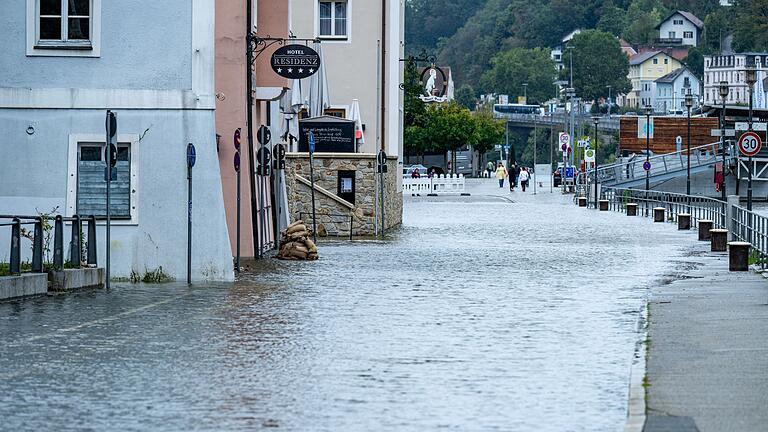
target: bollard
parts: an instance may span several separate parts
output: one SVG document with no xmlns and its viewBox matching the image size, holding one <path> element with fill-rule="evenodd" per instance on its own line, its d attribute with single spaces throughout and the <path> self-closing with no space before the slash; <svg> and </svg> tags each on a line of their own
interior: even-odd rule
<svg viewBox="0 0 768 432">
<path fill-rule="evenodd" d="M 587 207 L 587 198 L 585 197 L 579 197 L 578 200 L 578 206 L 581 207 Z"/>
<path fill-rule="evenodd" d="M 79 267 L 82 261 L 81 238 L 81 228 L 82 230 L 81 220 L 79 215 L 74 215 L 73 217 L 70 246 L 70 261 L 73 266 Z"/>
<path fill-rule="evenodd" d="M 96 217 L 92 214 L 88 219 L 88 226 L 87 249 L 87 264 L 93 267 L 97 267 L 97 247 L 96 224 Z"/>
<path fill-rule="evenodd" d="M 59 271 L 63 269 L 64 260 L 63 255 L 63 219 L 61 215 L 57 215 L 55 219 L 54 228 L 54 249 L 53 253 L 54 257 L 54 268 Z"/>
<path fill-rule="evenodd" d="M 637 216 L 637 204 L 635 203 L 627 203 L 626 206 L 626 212 L 627 216 Z"/>
<path fill-rule="evenodd" d="M 599 210 L 602 211 L 608 211 L 609 209 L 609 200 L 599 200 Z"/>
<path fill-rule="evenodd" d="M 32 272 L 37 273 L 43 273 L 43 221 L 42 217 L 37 217 L 35 220 L 34 230 L 33 245 Z"/>
<path fill-rule="evenodd" d="M 21 274 L 21 222 L 19 218 L 14 218 L 12 222 L 11 245 L 9 269 L 11 274 Z"/>
<path fill-rule="evenodd" d="M 740 242 L 736 241 L 728 243 L 729 255 L 729 271 L 748 271 L 749 267 L 749 255 L 751 244 L 746 242 Z"/>
<path fill-rule="evenodd" d="M 722 229 L 710 229 L 711 243 L 711 252 L 723 252 L 727 251 L 727 244 L 728 230 Z"/>
<path fill-rule="evenodd" d="M 679 213 L 678 216 L 678 230 L 690 230 L 691 226 L 691 215 L 687 213 Z"/>
<path fill-rule="evenodd" d="M 698 223 L 698 241 L 710 241 L 711 237 L 710 232 L 713 226 L 713 221 L 709 220 L 701 219 Z"/>
<path fill-rule="evenodd" d="M 664 222 L 665 220 L 664 221 L 665 208 L 663 207 L 657 207 L 653 209 L 654 218 L 654 222 Z"/>
</svg>

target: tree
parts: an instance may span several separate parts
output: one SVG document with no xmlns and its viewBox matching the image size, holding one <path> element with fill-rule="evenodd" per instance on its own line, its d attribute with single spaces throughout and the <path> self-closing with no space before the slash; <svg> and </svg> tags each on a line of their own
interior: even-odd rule
<svg viewBox="0 0 768 432">
<path fill-rule="evenodd" d="M 703 79 L 704 65 L 704 58 L 702 53 L 700 49 L 696 47 L 690 48 L 687 56 L 684 60 L 684 62 L 693 73 L 701 80 Z"/>
<path fill-rule="evenodd" d="M 620 94 L 628 92 L 632 87 L 628 79 L 629 65 L 628 59 L 621 49 L 617 38 L 608 33 L 597 30 L 586 30 L 575 36 L 571 43 L 574 47 L 573 58 L 573 67 L 574 87 L 578 96 L 585 100 L 596 100 L 601 97 L 607 97 L 608 91 L 607 86 L 611 86 L 613 94 Z M 565 73 L 570 74 L 566 68 Z"/>
<path fill-rule="evenodd" d="M 424 135 L 423 130 L 428 120 L 427 110 L 425 104 L 419 97 L 421 93 L 421 86 L 419 83 L 418 71 L 415 62 L 407 62 L 405 67 L 404 78 L 404 149 L 410 154 L 423 156 L 428 149 L 429 144 Z"/>
<path fill-rule="evenodd" d="M 701 48 L 705 54 L 713 54 L 721 51 L 724 39 L 729 35 L 734 24 L 734 18 L 730 8 L 723 8 L 706 16 L 704 20 L 704 30 L 701 42 Z"/>
<path fill-rule="evenodd" d="M 652 43 L 654 39 L 658 37 L 658 32 L 655 28 L 659 23 L 667 14 L 667 10 L 662 3 L 657 0 L 633 0 L 627 11 L 626 22 L 629 24 L 623 33 L 623 38 L 631 43 L 640 44 L 647 44 Z"/>
<path fill-rule="evenodd" d="M 540 164 L 549 162 L 551 155 L 551 148 L 550 134 L 551 132 L 549 128 L 544 128 L 546 129 L 531 130 L 528 136 L 525 148 L 520 158 L 521 163 L 526 166 L 533 166 L 534 162 L 533 152 L 536 148 L 536 162 Z"/>
<path fill-rule="evenodd" d="M 737 0 L 736 4 L 732 7 L 735 9 L 735 24 L 733 34 L 734 36 L 733 47 L 737 52 L 754 51 L 762 52 L 768 50 L 768 0 Z"/>
<path fill-rule="evenodd" d="M 470 110 L 474 110 L 477 102 L 476 93 L 474 89 L 471 85 L 464 84 L 456 91 L 455 98 L 457 102 L 460 105 Z"/>
<path fill-rule="evenodd" d="M 477 152 L 478 159 L 487 152 L 494 148 L 494 146 L 501 143 L 503 139 L 505 131 L 505 126 L 503 121 L 494 119 L 492 113 L 488 110 L 481 110 L 474 113 L 474 120 L 475 124 L 474 133 L 475 133 L 473 149 Z"/>
<path fill-rule="evenodd" d="M 454 35 L 476 11 L 484 6 L 485 1 L 471 0 L 408 0 L 405 4 L 405 30 L 408 52 L 412 54 L 424 49 L 431 53 L 435 51 L 440 40 Z"/>
<path fill-rule="evenodd" d="M 524 91 L 523 84 L 527 83 L 527 89 L 528 103 L 539 104 L 548 100 L 552 93 L 553 83 L 555 76 L 555 69 L 554 64 L 549 55 L 549 51 L 542 48 L 529 49 L 518 48 L 500 53 L 491 60 L 492 67 L 484 73 L 481 79 L 482 89 L 486 92 L 507 94 L 513 97 L 517 95 L 523 96 Z"/>
<path fill-rule="evenodd" d="M 432 105 L 427 108 L 427 114 L 428 120 L 424 132 L 427 144 L 429 148 L 446 152 L 451 151 L 455 160 L 455 153 L 458 150 L 463 146 L 475 144 L 475 123 L 472 115 L 470 111 L 454 102 L 451 103 Z M 456 165 L 454 160 L 452 166 L 454 170 Z"/>
<path fill-rule="evenodd" d="M 611 34 L 616 36 L 620 36 L 626 27 L 626 11 L 620 8 L 610 5 L 605 7 L 602 15 L 597 24 L 597 29 Z"/>
</svg>

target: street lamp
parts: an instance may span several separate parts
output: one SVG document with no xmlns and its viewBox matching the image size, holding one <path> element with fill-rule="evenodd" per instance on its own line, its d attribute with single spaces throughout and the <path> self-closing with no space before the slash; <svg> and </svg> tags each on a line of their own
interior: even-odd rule
<svg viewBox="0 0 768 432">
<path fill-rule="evenodd" d="M 726 201 L 726 190 L 725 173 L 726 171 L 725 126 L 726 99 L 729 93 L 728 81 L 720 81 L 719 86 L 719 94 L 722 99 L 722 109 L 720 118 L 721 126 L 721 145 L 720 145 L 722 153 L 722 174 L 721 197 L 724 204 Z M 723 219 L 725 216 L 725 211 L 723 211 Z"/>
<path fill-rule="evenodd" d="M 570 77 L 569 87 L 573 88 L 573 53 L 574 47 L 571 45 L 567 45 L 566 48 L 569 52 L 570 56 L 570 65 L 569 69 Z"/>
<path fill-rule="evenodd" d="M 595 153 L 594 170 L 594 177 L 595 199 L 595 208 L 598 208 L 598 173 L 597 155 L 598 143 L 598 125 L 600 118 L 599 116 L 593 116 L 592 119 L 594 123 L 594 149 Z"/>
<path fill-rule="evenodd" d="M 691 109 L 693 105 L 693 96 L 690 87 L 685 96 L 685 105 L 687 109 L 687 150 L 686 154 L 687 164 L 687 174 L 686 191 L 688 203 L 689 210 L 690 212 L 691 179 L 690 178 L 690 159 L 691 137 Z"/>
<path fill-rule="evenodd" d="M 757 79 L 756 76 L 756 72 L 754 64 L 749 64 L 745 70 L 745 80 L 749 88 L 749 105 L 748 130 L 752 132 L 753 126 L 753 101 L 754 85 Z M 751 154 L 748 158 L 748 187 L 747 208 L 750 212 L 752 209 L 752 172 L 753 170 L 752 157 Z"/>
<path fill-rule="evenodd" d="M 564 192 L 567 190 L 566 185 L 566 178 L 565 172 L 568 165 L 568 153 L 567 148 L 563 150 L 563 170 L 561 174 L 561 180 Z M 566 100 L 570 103 L 570 114 L 572 118 L 573 112 L 573 99 L 575 94 L 575 90 L 570 87 L 565 89 L 566 96 Z M 570 134 L 571 145 L 572 144 L 573 136 L 574 135 Z M 574 123 L 571 117 L 571 127 L 571 129 Z M 568 133 L 567 127 L 564 133 Z"/>
<path fill-rule="evenodd" d="M 612 86 L 610 85 L 605 86 L 608 88 L 608 111 L 607 109 L 608 118 L 610 118 L 611 114 L 611 92 Z"/>
</svg>

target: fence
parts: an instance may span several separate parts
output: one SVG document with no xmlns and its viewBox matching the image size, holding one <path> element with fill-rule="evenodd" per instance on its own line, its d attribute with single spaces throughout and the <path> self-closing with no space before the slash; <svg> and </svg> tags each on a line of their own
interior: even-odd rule
<svg viewBox="0 0 768 432">
<path fill-rule="evenodd" d="M 676 221 L 679 214 L 686 213 L 691 214 L 691 223 L 697 227 L 699 220 L 711 220 L 715 228 L 728 229 L 731 239 L 750 243 L 751 249 L 752 263 L 758 265 L 764 270 L 768 264 L 768 217 L 750 211 L 736 204 L 724 202 L 718 199 L 706 197 L 655 191 L 650 191 L 609 187 L 601 189 L 601 198 L 609 200 L 609 209 L 616 211 L 625 211 L 628 203 L 638 203 L 638 210 L 644 208 L 646 216 L 652 211 L 653 207 L 664 207 L 669 220 Z M 638 215 L 642 215 L 642 211 L 638 211 Z"/>
<path fill-rule="evenodd" d="M 91 216 L 84 218 L 78 215 L 67 218 L 58 215 L 53 218 L 54 226 L 53 266 L 55 270 L 62 270 L 64 266 L 64 222 L 71 222 L 72 224 L 69 246 L 69 263 L 76 267 L 80 267 L 83 261 L 82 243 L 84 240 L 82 234 L 82 223 L 84 219 L 88 222 L 86 261 L 88 266 L 97 266 L 97 258 L 96 216 Z M 21 273 L 21 262 L 22 226 L 27 225 L 34 226 L 32 238 L 32 256 L 31 271 L 36 274 L 45 272 L 43 261 L 46 247 L 44 243 L 45 225 L 48 220 L 40 216 L 24 216 L 0 215 L 0 227 L 11 227 L 10 262 L 9 261 L 10 273 L 16 275 Z M 1 222 L 8 219 L 12 222 Z"/>
<path fill-rule="evenodd" d="M 323 223 L 329 236 L 340 237 L 347 237 L 351 240 L 353 240 L 353 227 L 354 217 L 353 213 L 347 214 L 323 213 L 321 214 L 317 214 L 317 223 Z M 304 221 L 311 228 L 313 218 L 311 212 L 299 212 L 299 219 Z M 339 228 L 348 222 L 348 230 L 343 230 Z M 332 229 L 328 229 L 329 225 Z"/>
<path fill-rule="evenodd" d="M 403 194 L 420 195 L 425 192 L 427 195 L 444 194 L 464 194 L 466 189 L 465 178 L 462 174 L 450 174 L 448 175 L 436 175 L 432 177 L 424 177 L 414 178 L 407 175 L 403 177 Z"/>
</svg>

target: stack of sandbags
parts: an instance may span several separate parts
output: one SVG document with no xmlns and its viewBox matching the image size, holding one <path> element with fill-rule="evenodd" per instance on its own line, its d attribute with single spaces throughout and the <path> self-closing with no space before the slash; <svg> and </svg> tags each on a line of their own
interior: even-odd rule
<svg viewBox="0 0 768 432">
<path fill-rule="evenodd" d="M 301 220 L 293 223 L 281 232 L 281 248 L 276 258 L 286 260 L 318 260 L 317 248 L 315 244 L 311 239 L 312 234 L 311 230 L 307 228 L 306 224 Z"/>
</svg>

